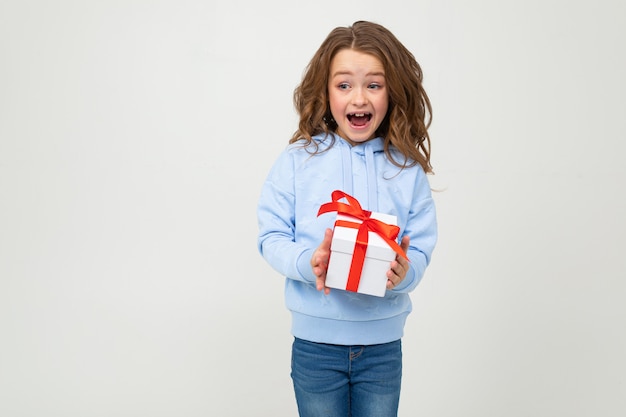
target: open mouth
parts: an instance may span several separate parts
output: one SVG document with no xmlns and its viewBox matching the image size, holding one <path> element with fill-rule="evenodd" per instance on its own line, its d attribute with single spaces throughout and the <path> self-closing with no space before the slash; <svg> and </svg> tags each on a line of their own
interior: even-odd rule
<svg viewBox="0 0 626 417">
<path fill-rule="evenodd" d="M 347 115 L 347 117 L 350 123 L 355 126 L 362 126 L 366 124 L 370 121 L 372 116 L 371 113 L 351 113 Z"/>
</svg>

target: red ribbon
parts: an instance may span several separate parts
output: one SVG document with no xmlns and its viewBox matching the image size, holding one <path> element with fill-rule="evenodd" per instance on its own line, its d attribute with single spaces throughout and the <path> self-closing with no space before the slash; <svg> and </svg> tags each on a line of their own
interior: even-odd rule
<svg viewBox="0 0 626 417">
<path fill-rule="evenodd" d="M 326 203 L 321 206 L 318 212 L 318 216 L 324 213 L 335 211 L 339 214 L 350 216 L 355 218 L 361 220 L 361 223 L 351 222 L 343 220 L 336 220 L 335 226 L 349 227 L 358 229 L 357 236 L 346 288 L 347 291 L 357 292 L 365 258 L 368 242 L 369 231 L 372 231 L 379 235 L 399 255 L 408 260 L 402 248 L 398 245 L 396 241 L 400 228 L 394 225 L 390 225 L 376 219 L 371 218 L 371 211 L 363 210 L 357 200 L 353 197 L 339 190 L 332 191 L 332 202 Z M 344 197 L 349 204 L 338 202 Z"/>
</svg>

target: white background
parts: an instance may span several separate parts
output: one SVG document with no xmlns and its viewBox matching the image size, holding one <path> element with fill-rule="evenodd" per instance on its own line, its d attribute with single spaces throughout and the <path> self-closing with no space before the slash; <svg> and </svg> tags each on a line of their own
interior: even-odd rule
<svg viewBox="0 0 626 417">
<path fill-rule="evenodd" d="M 626 415 L 625 144 L 626 7 L 624 1 L 328 1 L 295 2 L 255 1 L 16 1 L 0 2 L 0 416 L 294 416 L 295 408 L 289 374 L 289 316 L 283 304 L 283 279 L 267 266 L 256 250 L 256 202 L 263 178 L 297 125 L 291 95 L 312 55 L 330 30 L 364 18 L 386 25 L 418 57 L 435 112 L 432 129 L 434 177 L 441 238 L 425 278 L 413 295 L 414 310 L 404 331 L 405 370 L 400 416 L 616 417 Z"/>
</svg>

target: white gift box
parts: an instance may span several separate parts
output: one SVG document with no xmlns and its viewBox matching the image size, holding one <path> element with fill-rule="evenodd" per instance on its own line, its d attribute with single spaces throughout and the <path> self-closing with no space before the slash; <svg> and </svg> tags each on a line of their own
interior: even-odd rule
<svg viewBox="0 0 626 417">
<path fill-rule="evenodd" d="M 368 243 L 357 292 L 380 297 L 385 295 L 387 279 L 387 272 L 390 268 L 390 262 L 396 258 L 396 252 L 376 232 L 368 231 Z M 332 239 L 330 256 L 326 279 L 326 287 L 346 290 L 358 231 L 356 224 L 354 228 L 335 225 Z M 380 213 L 372 212 L 370 217 L 391 225 L 396 225 L 397 221 L 396 216 Z M 336 220 L 343 220 L 357 224 L 362 222 L 354 217 L 338 214 Z"/>
</svg>

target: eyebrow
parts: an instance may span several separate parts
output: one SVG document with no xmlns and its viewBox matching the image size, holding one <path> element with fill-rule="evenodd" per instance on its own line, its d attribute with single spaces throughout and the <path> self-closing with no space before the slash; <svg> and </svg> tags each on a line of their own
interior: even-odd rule
<svg viewBox="0 0 626 417">
<path fill-rule="evenodd" d="M 333 72 L 332 77 L 334 77 L 342 75 L 352 75 L 354 74 L 350 71 L 338 71 L 334 73 Z M 371 72 L 366 74 L 364 75 L 366 76 L 385 76 L 384 72 Z"/>
</svg>

